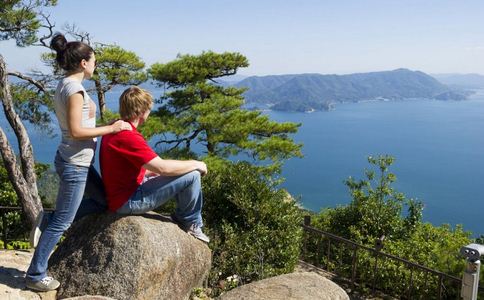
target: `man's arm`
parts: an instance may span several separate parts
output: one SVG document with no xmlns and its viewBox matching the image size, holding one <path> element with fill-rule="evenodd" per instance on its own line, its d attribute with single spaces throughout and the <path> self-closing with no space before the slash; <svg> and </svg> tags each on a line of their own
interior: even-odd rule
<svg viewBox="0 0 484 300">
<path fill-rule="evenodd" d="M 142 166 L 147 170 L 160 175 L 167 176 L 176 176 L 183 175 L 192 171 L 197 170 L 201 173 L 202 176 L 207 173 L 207 167 L 205 163 L 201 161 L 193 160 L 188 160 L 184 161 L 180 160 L 163 160 L 159 156 L 154 158 Z"/>
</svg>

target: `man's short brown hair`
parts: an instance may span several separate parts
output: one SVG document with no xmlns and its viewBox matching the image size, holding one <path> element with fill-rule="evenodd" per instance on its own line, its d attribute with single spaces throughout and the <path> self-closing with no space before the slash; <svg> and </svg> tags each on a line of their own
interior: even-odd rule
<svg viewBox="0 0 484 300">
<path fill-rule="evenodd" d="M 153 98 L 151 94 L 147 91 L 143 89 L 136 86 L 132 86 L 125 90 L 120 97 L 119 102 L 119 111 L 120 115 L 123 120 L 132 120 L 142 115 L 147 111 L 151 110 L 153 103 Z"/>
</svg>

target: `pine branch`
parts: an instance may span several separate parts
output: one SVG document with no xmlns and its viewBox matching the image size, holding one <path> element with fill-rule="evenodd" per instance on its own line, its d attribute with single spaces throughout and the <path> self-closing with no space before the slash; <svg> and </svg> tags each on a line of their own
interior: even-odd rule
<svg viewBox="0 0 484 300">
<path fill-rule="evenodd" d="M 183 138 L 172 140 L 161 140 L 156 143 L 155 146 L 156 147 L 160 144 L 164 143 L 166 144 L 170 144 L 177 143 L 174 147 L 170 148 L 173 149 L 177 147 L 182 143 L 185 142 L 189 142 L 196 138 L 198 135 L 202 130 L 196 130 L 191 136 Z"/>
<path fill-rule="evenodd" d="M 9 70 L 8 75 L 17 77 L 18 78 L 22 79 L 34 85 L 35 86 L 41 91 L 45 93 L 48 91 L 43 83 L 32 78 L 22 74 L 23 73 L 12 71 L 10 71 Z"/>
<path fill-rule="evenodd" d="M 38 14 L 44 19 L 45 23 L 40 26 L 48 30 L 48 34 L 47 34 L 43 36 L 39 39 L 40 44 L 32 44 L 35 46 L 42 46 L 50 49 L 50 47 L 46 42 L 46 40 L 48 40 L 52 38 L 53 34 L 54 34 L 53 29 L 55 26 L 55 24 L 52 24 L 49 18 L 50 18 L 50 15 L 47 15 L 41 12 L 41 13 Z"/>
</svg>

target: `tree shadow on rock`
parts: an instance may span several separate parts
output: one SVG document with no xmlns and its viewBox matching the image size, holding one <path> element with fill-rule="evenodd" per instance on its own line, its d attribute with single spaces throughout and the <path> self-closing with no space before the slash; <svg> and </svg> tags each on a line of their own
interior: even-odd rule
<svg viewBox="0 0 484 300">
<path fill-rule="evenodd" d="M 0 266 L 0 285 L 4 285 L 9 287 L 13 289 L 26 289 L 25 284 L 25 278 L 26 272 L 20 270 L 16 268 L 6 267 Z"/>
</svg>

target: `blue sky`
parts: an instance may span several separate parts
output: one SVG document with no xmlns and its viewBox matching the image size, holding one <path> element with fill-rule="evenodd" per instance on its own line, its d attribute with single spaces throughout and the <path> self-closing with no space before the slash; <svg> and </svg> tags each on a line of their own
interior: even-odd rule
<svg viewBox="0 0 484 300">
<path fill-rule="evenodd" d="M 239 72 L 245 75 L 258 75 L 300 73 L 342 74 L 396 69 L 401 67 L 432 73 L 484 73 L 484 0 L 457 1 L 439 0 L 336 0 L 332 1 L 316 0 L 283 1 L 261 0 L 231 1 L 227 0 L 139 1 L 89 0 L 77 1 L 59 0 L 59 4 L 50 11 L 52 18 L 60 29 L 66 22 L 74 23 L 81 29 L 91 33 L 95 41 L 118 44 L 124 48 L 135 52 L 149 65 L 155 62 L 166 62 L 175 58 L 177 54 L 198 54 L 205 50 L 222 51 L 237 51 L 248 57 L 251 66 Z M 38 58 L 42 48 L 18 49 L 10 42 L 0 42 L 0 51 L 6 58 L 10 69 L 24 71 L 34 68 L 41 68 Z"/>
</svg>

